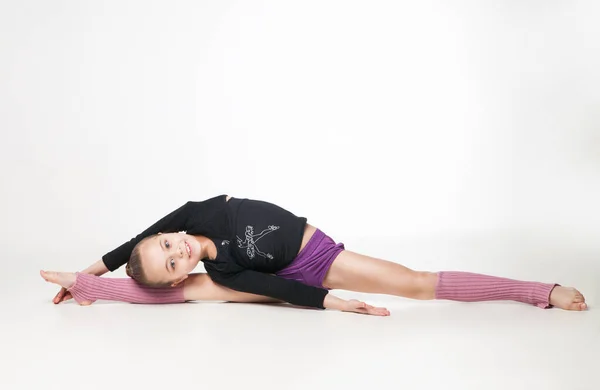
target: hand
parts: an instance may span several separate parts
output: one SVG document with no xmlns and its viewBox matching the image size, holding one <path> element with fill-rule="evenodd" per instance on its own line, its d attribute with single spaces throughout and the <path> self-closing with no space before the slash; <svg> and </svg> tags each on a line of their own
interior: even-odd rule
<svg viewBox="0 0 600 390">
<path fill-rule="evenodd" d="M 380 316 L 389 316 L 390 312 L 385 308 L 381 308 L 372 306 L 357 300 L 353 299 L 345 302 L 341 309 L 342 311 L 359 313 L 364 314 Z"/>
<path fill-rule="evenodd" d="M 328 293 L 325 297 L 323 303 L 323 307 L 327 309 L 331 309 L 349 312 L 353 312 L 363 314 L 382 316 L 389 316 L 390 312 L 384 308 L 377 308 L 360 301 L 354 299 L 350 300 L 345 300 Z"/>
<path fill-rule="evenodd" d="M 72 299 L 72 297 L 71 293 L 66 290 L 66 288 L 62 287 L 56 295 L 53 300 L 53 303 L 56 304 Z"/>
<path fill-rule="evenodd" d="M 62 301 L 66 301 L 72 297 L 71 293 L 67 291 L 76 281 L 76 273 L 58 272 L 46 271 L 40 270 L 40 275 L 48 282 L 54 283 L 63 286 L 53 301 L 56 304 Z M 89 305 L 93 302 L 91 301 L 84 301 L 78 303 L 84 306 Z"/>
</svg>

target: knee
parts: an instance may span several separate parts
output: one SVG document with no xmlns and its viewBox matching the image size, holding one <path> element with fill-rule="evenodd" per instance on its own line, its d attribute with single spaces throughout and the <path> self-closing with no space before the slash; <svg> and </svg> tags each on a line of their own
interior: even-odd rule
<svg viewBox="0 0 600 390">
<path fill-rule="evenodd" d="M 418 295 L 417 299 L 429 300 L 435 298 L 435 290 L 438 280 L 438 274 L 434 272 L 420 271 L 416 273 L 416 277 L 418 289 Z"/>
</svg>

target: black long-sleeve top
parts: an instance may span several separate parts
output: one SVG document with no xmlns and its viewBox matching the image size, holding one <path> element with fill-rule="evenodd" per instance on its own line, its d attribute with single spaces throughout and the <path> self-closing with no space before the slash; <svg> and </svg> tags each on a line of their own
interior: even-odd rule
<svg viewBox="0 0 600 390">
<path fill-rule="evenodd" d="M 144 238 L 154 234 L 183 231 L 191 235 L 203 235 L 209 237 L 217 247 L 217 257 L 212 260 L 207 258 L 202 260 L 209 275 L 215 282 L 231 289 L 270 297 L 301 306 L 323 308 L 323 301 L 328 292 L 326 289 L 306 285 L 302 283 L 272 275 L 290 264 L 299 252 L 307 219 L 296 215 L 274 204 L 257 200 L 232 198 L 228 202 L 225 194 L 202 201 L 189 201 L 159 220 L 139 234 L 103 256 L 102 259 L 108 270 L 113 271 L 127 262 L 134 247 Z"/>
</svg>

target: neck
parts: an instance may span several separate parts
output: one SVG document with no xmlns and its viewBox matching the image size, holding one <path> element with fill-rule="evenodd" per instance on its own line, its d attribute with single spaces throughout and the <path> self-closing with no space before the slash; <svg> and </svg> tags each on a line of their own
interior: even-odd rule
<svg viewBox="0 0 600 390">
<path fill-rule="evenodd" d="M 197 235 L 193 235 L 200 244 L 201 248 L 200 259 L 207 259 L 211 260 L 216 258 L 216 248 L 212 240 L 205 236 Z"/>
</svg>

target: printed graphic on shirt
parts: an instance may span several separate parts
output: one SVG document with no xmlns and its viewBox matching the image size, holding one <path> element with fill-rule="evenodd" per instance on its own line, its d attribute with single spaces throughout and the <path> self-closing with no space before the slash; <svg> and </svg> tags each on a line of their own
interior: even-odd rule
<svg viewBox="0 0 600 390">
<path fill-rule="evenodd" d="M 254 234 L 254 227 L 248 224 L 245 231 L 245 240 L 236 235 L 238 243 L 238 247 L 243 249 L 246 248 L 246 252 L 251 259 L 255 257 L 255 254 L 272 259 L 273 259 L 273 255 L 269 253 L 262 253 L 256 244 L 261 238 L 270 233 L 274 231 L 279 229 L 279 226 L 270 225 L 268 228 L 257 234 Z"/>
<path fill-rule="evenodd" d="M 221 243 L 221 245 L 228 245 L 229 243 L 229 241 L 227 240 L 223 240 Z"/>
</svg>

